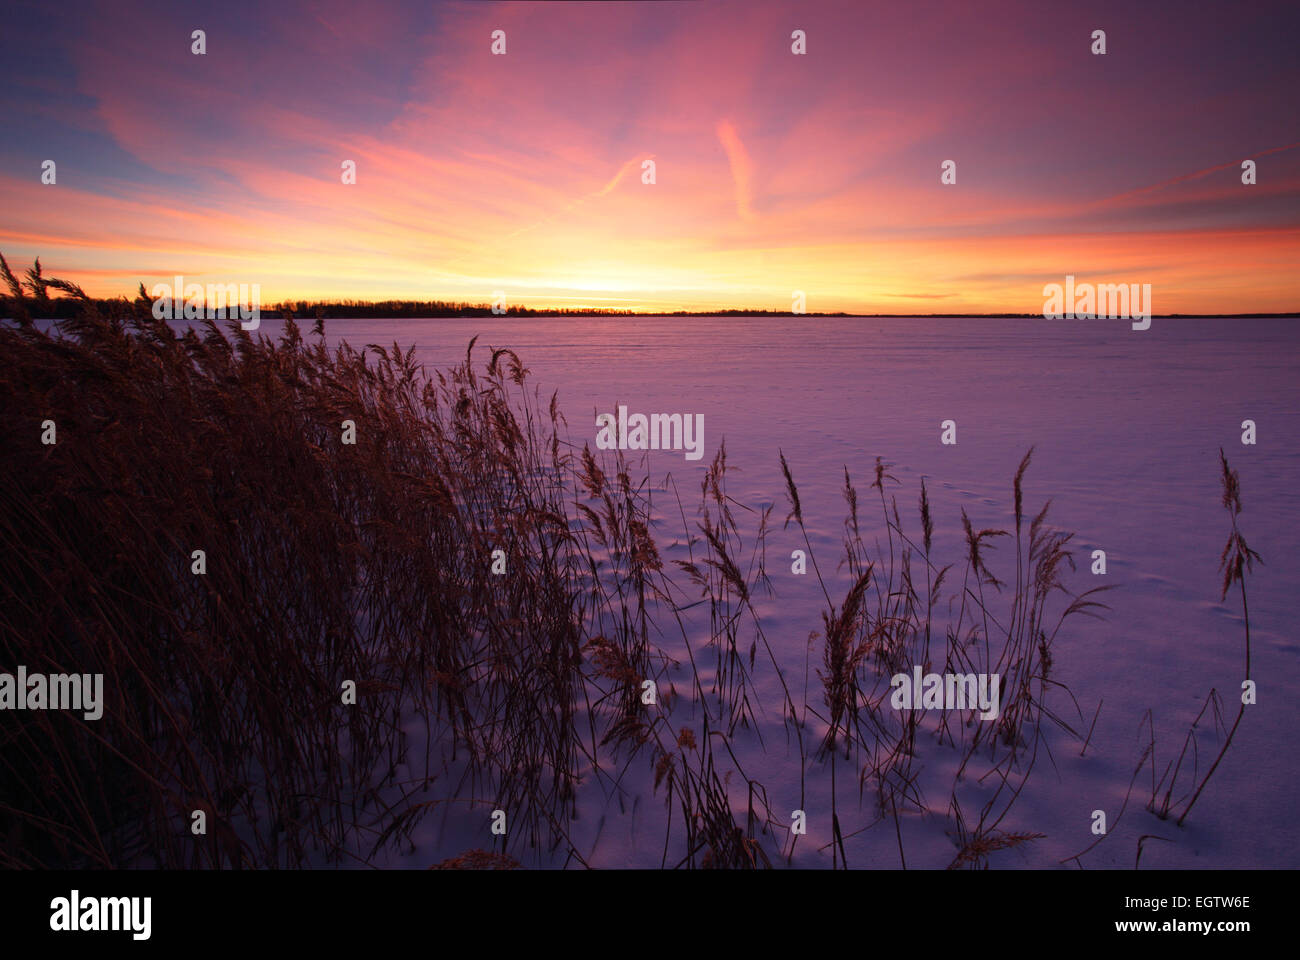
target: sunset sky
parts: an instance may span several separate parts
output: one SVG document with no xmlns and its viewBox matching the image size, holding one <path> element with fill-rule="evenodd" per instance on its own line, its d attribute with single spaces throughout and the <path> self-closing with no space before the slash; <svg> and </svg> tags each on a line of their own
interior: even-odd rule
<svg viewBox="0 0 1300 960">
<path fill-rule="evenodd" d="M 511 304 L 663 310 L 744 307 L 790 310 L 792 290 L 805 290 L 808 311 L 904 313 L 1041 312 L 1044 286 L 1073 273 L 1080 281 L 1151 283 L 1154 313 L 1280 312 L 1300 309 L 1300 5 L 1293 3 L 796 3 L 256 3 L 127 3 L 6 4 L 0 65 L 5 134 L 0 139 L 0 250 L 16 269 L 39 255 L 47 273 L 78 281 L 93 295 L 116 295 L 180 274 L 190 281 L 260 283 L 264 305 L 283 298 L 431 298 L 485 302 L 501 289 Z M 207 55 L 190 54 L 192 30 L 206 30 Z M 808 55 L 791 54 L 792 30 L 806 30 Z M 1257 185 L 1241 184 L 1242 160 L 1258 162 Z M 1091 32 L 1106 30 L 1107 55 L 1091 55 Z M 57 161 L 57 185 L 41 184 L 41 162 Z M 956 161 L 957 185 L 940 184 L 941 162 Z M 507 55 L 491 55 L 491 32 L 506 31 Z M 357 185 L 340 183 L 342 161 L 356 161 Z M 644 159 L 656 161 L 656 184 L 641 183 Z"/>
</svg>

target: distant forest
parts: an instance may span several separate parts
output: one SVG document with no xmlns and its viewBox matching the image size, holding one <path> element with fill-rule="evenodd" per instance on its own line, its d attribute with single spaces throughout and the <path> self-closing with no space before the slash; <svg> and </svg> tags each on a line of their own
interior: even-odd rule
<svg viewBox="0 0 1300 960">
<path fill-rule="evenodd" d="M 434 300 L 420 301 L 398 300 L 372 301 L 353 300 L 323 301 L 298 300 L 262 305 L 259 316 L 264 319 L 282 319 L 289 316 L 299 319 L 402 319 L 458 317 L 494 317 L 491 305 Z M 790 311 L 739 309 L 711 311 L 654 312 L 598 308 L 535 308 L 511 305 L 502 315 L 509 317 L 615 316 L 790 316 Z M 47 299 L 43 302 L 26 301 L 27 309 L 35 319 L 71 319 L 77 315 L 80 301 L 71 297 Z M 102 312 L 113 305 L 120 306 L 126 298 L 107 299 L 87 298 Z M 811 317 L 844 317 L 853 315 L 842 313 L 804 313 Z M 0 309 L 8 313 L 8 304 L 0 300 Z M 232 308 L 226 315 L 233 318 L 237 311 Z"/>
<path fill-rule="evenodd" d="M 324 301 L 280 301 L 263 306 L 260 312 L 261 319 L 282 319 L 288 316 L 301 320 L 352 319 L 414 319 L 494 316 L 490 305 L 436 300 L 418 301 L 397 300 L 375 301 L 352 300 Z M 562 309 L 514 306 L 506 309 L 505 317 L 582 317 L 586 316 L 669 317 L 786 317 L 795 316 L 788 310 L 733 309 L 705 311 L 640 311 L 596 308 Z M 1010 318 L 1043 319 L 1041 314 L 1016 313 L 972 314 L 946 313 L 916 314 L 879 313 L 869 314 L 809 312 L 797 316 L 811 318 L 890 318 L 901 317 L 965 319 Z M 71 319 L 78 315 L 81 302 L 73 296 L 40 300 L 26 299 L 25 304 L 30 315 L 37 319 Z M 1297 313 L 1255 313 L 1251 314 L 1180 314 L 1156 315 L 1156 319 L 1188 319 L 1222 317 L 1248 319 L 1297 317 Z M 113 306 L 120 307 L 126 298 L 86 298 L 102 312 L 110 312 Z M 11 298 L 0 297 L 0 316 L 13 316 Z M 238 313 L 232 309 L 226 316 L 235 320 Z"/>
</svg>

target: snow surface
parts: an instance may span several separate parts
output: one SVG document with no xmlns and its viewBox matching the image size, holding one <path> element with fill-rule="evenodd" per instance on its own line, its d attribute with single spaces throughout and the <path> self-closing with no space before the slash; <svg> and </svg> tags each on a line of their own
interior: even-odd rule
<svg viewBox="0 0 1300 960">
<path fill-rule="evenodd" d="M 1111 834 L 1080 861 L 1083 867 L 1133 868 L 1139 836 L 1156 835 L 1142 849 L 1142 868 L 1300 867 L 1297 779 L 1300 649 L 1295 633 L 1297 532 L 1300 528 L 1300 326 L 1289 320 L 1153 320 L 1149 331 L 1134 331 L 1124 320 L 725 318 L 504 318 L 326 322 L 329 340 L 411 346 L 429 367 L 448 367 L 463 359 L 468 341 L 516 350 L 545 399 L 556 388 L 575 443 L 594 442 L 596 412 L 703 413 L 706 454 L 698 463 L 668 450 L 649 454 L 651 476 L 671 474 L 690 509 L 718 442 L 726 438 L 732 496 L 753 507 L 775 504 L 766 561 L 777 595 L 758 604 L 766 632 L 793 687 L 801 689 L 810 658 L 809 702 L 820 703 L 820 644 L 806 657 L 807 638 L 826 606 L 815 578 L 790 574 L 789 552 L 804 545 L 796 527 L 780 528 L 788 509 L 777 454 L 784 450 L 796 480 L 821 571 L 837 604 L 851 583 L 841 558 L 844 466 L 853 475 L 873 537 L 884 532 L 868 488 L 876 455 L 891 463 L 903 524 L 915 534 L 920 478 L 926 477 L 936 524 L 936 553 L 944 562 L 962 559 L 960 512 L 964 506 L 976 527 L 1013 527 L 1011 478 L 1028 447 L 1037 448 L 1025 482 L 1027 514 L 1051 499 L 1053 525 L 1074 532 L 1078 570 L 1066 581 L 1075 592 L 1110 583 L 1105 621 L 1071 618 L 1056 641 L 1054 676 L 1071 687 L 1083 716 L 1062 696 L 1052 704 L 1084 731 L 1104 699 L 1088 751 L 1057 729 L 1003 828 L 1045 834 L 1041 840 L 991 855 L 992 867 L 1079 867 L 1064 861 L 1093 843 L 1091 812 L 1105 809 Z M 1116 821 L 1149 734 L 1142 717 L 1153 711 L 1158 769 L 1173 759 L 1212 686 L 1223 696 L 1227 724 L 1235 716 L 1244 658 L 1240 599 L 1235 592 L 1219 603 L 1219 555 L 1229 530 L 1217 454 L 1221 446 L 1242 480 L 1241 531 L 1265 563 L 1247 577 L 1258 705 L 1249 707 L 1232 747 L 1183 828 L 1149 814 L 1150 766 L 1142 768 L 1122 817 Z M 658 867 L 664 854 L 664 801 L 652 788 L 651 761 L 638 759 L 614 791 L 603 778 L 587 777 L 572 830 L 578 853 L 594 866 Z M 799 756 L 782 727 L 775 675 L 759 656 L 755 673 L 766 714 L 757 734 L 738 735 L 732 747 L 749 775 L 763 783 L 775 812 L 800 807 Z M 928 749 L 920 782 L 932 809 L 903 815 L 900 829 L 909 867 L 945 867 L 955 854 L 946 807 L 958 756 Z M 487 807 L 448 802 L 424 820 L 396 865 L 423 866 L 475 847 L 490 848 Z M 851 867 L 901 867 L 892 817 L 877 823 L 870 795 L 859 802 L 854 773 L 841 765 L 838 802 Z M 804 800 L 809 833 L 794 846 L 794 867 L 831 867 L 829 766 L 809 760 Z M 666 517 L 655 532 L 665 561 L 684 556 L 680 518 Z M 1202 773 L 1222 742 L 1212 722 L 1202 722 L 1198 742 Z M 527 865 L 565 865 L 564 854 L 513 850 Z M 1106 577 L 1091 576 L 1088 557 L 1098 547 L 1109 557 Z M 989 563 L 1003 577 L 1015 554 L 997 548 Z M 956 420 L 958 444 L 940 445 L 940 422 Z M 692 703 L 683 695 L 673 707 L 675 720 L 689 726 Z M 731 801 L 743 821 L 746 790 L 733 780 Z M 1245 418 L 1257 423 L 1258 444 L 1240 442 Z M 267 319 L 260 332 L 276 336 L 279 322 Z M 784 836 L 767 840 L 769 854 L 783 848 Z"/>
</svg>

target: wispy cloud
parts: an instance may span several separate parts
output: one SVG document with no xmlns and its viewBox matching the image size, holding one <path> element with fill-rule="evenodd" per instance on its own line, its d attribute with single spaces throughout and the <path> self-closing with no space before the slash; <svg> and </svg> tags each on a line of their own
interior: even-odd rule
<svg viewBox="0 0 1300 960">
<path fill-rule="evenodd" d="M 734 185 L 736 212 L 742 219 L 749 220 L 755 218 L 752 207 L 753 173 L 753 166 L 745 147 L 732 123 L 726 119 L 718 122 L 716 129 L 717 136 L 725 151 L 727 156 Z"/>
<path fill-rule="evenodd" d="M 1282 153 L 1300 147 L 1300 141 L 1282 146 L 1262 150 L 1229 162 L 1219 164 L 1119 194 L 1099 201 L 1099 205 L 1123 205 L 1147 196 L 1161 192 L 1180 185 L 1201 180 L 1214 174 L 1228 170 L 1240 171 L 1242 161 Z"/>
</svg>

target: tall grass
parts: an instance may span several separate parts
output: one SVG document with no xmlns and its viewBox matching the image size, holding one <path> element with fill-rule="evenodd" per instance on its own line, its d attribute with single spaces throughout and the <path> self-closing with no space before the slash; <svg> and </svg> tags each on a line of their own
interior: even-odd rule
<svg viewBox="0 0 1300 960">
<path fill-rule="evenodd" d="M 410 351 L 308 345 L 290 319 L 279 343 L 207 323 L 178 337 L 137 301 L 106 317 L 91 308 L 54 338 L 27 326 L 0 330 L 5 457 L 0 529 L 0 664 L 105 674 L 108 705 L 102 721 L 85 723 L 54 711 L 12 714 L 0 753 L 0 827 L 11 840 L 0 855 L 9 865 L 291 865 L 368 855 L 408 835 L 428 807 L 408 800 L 437 776 L 439 742 L 467 759 L 464 793 L 511 812 L 515 834 L 535 843 L 554 841 L 572 801 L 581 742 L 575 716 L 584 693 L 582 615 L 591 598 L 566 514 L 569 451 L 556 440 L 557 410 L 541 411 L 515 355 L 498 350 L 480 372 L 472 358 L 436 379 L 423 376 Z M 426 756 L 410 756 L 402 721 L 415 714 L 427 725 Z M 57 445 L 33 444 L 31 431 L 47 418 L 57 423 Z M 186 828 L 192 810 L 206 811 L 210 832 L 197 840 Z M 506 551 L 508 576 L 491 574 L 493 549 Z M 192 551 L 206 551 L 206 576 L 191 573 Z M 355 447 L 341 443 L 344 420 L 358 424 Z M 347 680 L 357 683 L 358 706 L 341 702 Z M 634 638 L 618 635 L 632 659 L 645 659 Z"/>
<path fill-rule="evenodd" d="M 949 616 L 935 620 L 942 590 L 955 564 L 940 565 L 933 553 L 934 518 L 924 483 L 919 497 L 920 543 L 905 528 L 896 498 L 886 493 L 887 484 L 898 482 L 878 457 L 871 486 L 876 492 L 886 544 L 865 542 L 857 492 L 846 469 L 844 499 L 849 507 L 842 550 L 852 579 L 843 599 L 823 612 L 823 695 L 825 732 L 820 751 L 832 768 L 832 860 L 849 867 L 839 809 L 837 764 L 854 758 L 859 789 L 875 793 L 877 818 L 893 821 L 901 866 L 907 866 L 901 816 L 908 810 L 923 812 L 931 806 L 918 787 L 919 765 L 917 739 L 922 710 L 894 710 L 888 705 L 890 677 L 922 664 L 928 673 L 998 674 L 1001 678 L 1000 713 L 995 720 L 979 721 L 971 709 L 963 715 L 943 714 L 932 733 L 963 756 L 947 801 L 957 852 L 950 866 L 986 866 L 989 854 L 1042 836 L 1000 829 L 1036 765 L 1045 720 L 1077 738 L 1079 733 L 1049 705 L 1049 693 L 1065 686 L 1052 677 L 1052 648 L 1066 620 L 1079 615 L 1095 616 L 1105 605 L 1095 598 L 1106 586 L 1071 595 L 1064 582 L 1065 569 L 1073 567 L 1069 534 L 1048 527 L 1048 504 L 1025 526 L 1023 482 L 1033 451 L 1022 460 L 1012 482 L 1015 532 L 975 528 L 963 509 L 961 520 L 967 546 L 958 594 L 948 602 Z M 987 554 L 996 539 L 1013 535 L 1017 562 L 1010 585 L 993 575 Z M 961 802 L 971 765 L 978 766 L 976 782 L 993 779 L 997 786 L 971 819 Z M 792 518 L 802 530 L 805 522 L 795 480 L 782 458 Z M 941 663 L 930 646 L 936 633 L 946 639 Z M 920 592 L 919 564 L 924 570 L 924 596 Z"/>
<path fill-rule="evenodd" d="M 207 321 L 180 334 L 152 317 L 147 298 L 100 303 L 33 268 L 24 284 L 0 262 L 17 326 L 0 326 L 3 465 L 0 492 L 0 670 L 104 673 L 107 705 L 99 722 L 51 710 L 13 713 L 0 731 L 0 866 L 291 867 L 331 862 L 376 863 L 411 840 L 422 819 L 445 803 L 506 810 L 511 827 L 493 851 L 472 850 L 463 863 L 506 863 L 532 847 L 586 863 L 570 833 L 582 789 L 620 795 L 630 771 L 644 770 L 664 804 L 663 866 L 762 867 L 795 854 L 787 810 L 777 810 L 734 746 L 743 737 L 766 749 L 764 719 L 779 712 L 804 803 L 810 778 L 830 778 L 832 865 L 849 867 L 850 838 L 880 824 L 892 832 L 904 867 L 908 815 L 937 809 L 950 819 L 954 866 L 987 866 L 991 855 L 1040 836 L 1007 821 L 1045 743 L 1043 721 L 1083 740 L 1053 705 L 1052 648 L 1065 621 L 1102 605 L 1066 589 L 1070 537 L 1022 511 L 1028 454 L 1013 477 L 1014 530 L 979 529 L 963 511 L 964 557 L 942 565 L 934 550 L 935 515 L 923 483 L 916 528 L 903 522 L 888 464 L 877 459 L 870 487 L 880 523 L 866 523 L 847 467 L 841 565 L 849 577 L 838 600 L 814 552 L 792 465 L 780 456 L 787 492 L 820 592 L 821 697 L 790 681 L 761 612 L 774 587 L 765 565 L 771 510 L 745 507 L 729 495 L 726 447 L 720 447 L 689 510 L 674 485 L 653 485 L 644 467 L 572 444 L 556 396 L 539 396 L 514 352 L 469 345 L 462 362 L 430 372 L 399 346 L 327 347 L 322 321 L 305 337 L 290 316 L 278 341 Z M 997 721 L 891 709 L 888 678 L 918 663 L 937 672 L 1000 673 L 1004 684 Z M 81 303 L 80 314 L 51 335 L 29 323 L 48 287 Z M 918 774 L 934 748 L 960 758 L 948 797 L 926 798 Z M 683 554 L 665 562 L 656 532 L 678 516 Z M 994 546 L 1014 543 L 1014 568 L 994 576 Z M 677 690 L 669 669 L 685 658 L 688 689 Z M 57 445 L 38 442 L 45 419 L 57 423 Z M 207 813 L 207 835 L 190 833 L 194 810 Z M 659 702 L 642 703 L 644 681 L 657 681 Z M 191 572 L 194 550 L 206 552 L 206 575 Z M 345 681 L 357 683 L 357 705 L 342 702 Z M 344 421 L 355 423 L 356 445 L 342 443 Z M 759 700 L 764 676 L 781 702 Z M 505 554 L 506 573 L 492 573 L 495 550 Z"/>
<path fill-rule="evenodd" d="M 1242 511 L 1240 477 L 1230 466 L 1221 447 L 1219 453 L 1222 493 L 1221 502 L 1230 517 L 1230 531 L 1219 560 L 1219 569 L 1223 575 L 1220 600 L 1225 600 L 1234 585 L 1238 587 L 1241 601 L 1244 636 L 1244 676 L 1237 713 L 1206 773 L 1197 781 L 1199 758 L 1195 734 L 1207 711 L 1212 707 L 1216 728 L 1223 730 L 1221 698 L 1216 688 L 1211 690 L 1187 732 L 1176 763 L 1171 761 L 1157 781 L 1156 774 L 1154 723 L 1149 719 L 1150 741 L 1144 759 L 1150 758 L 1152 785 L 1151 799 L 1146 807 L 1161 819 L 1167 819 L 1182 804 L 1175 825 L 1182 826 L 1230 747 L 1245 713 L 1245 686 L 1251 679 L 1251 640 L 1249 607 L 1246 589 L 1246 576 L 1262 558 L 1247 543 L 1238 526 L 1238 517 Z M 1184 772 L 1189 775 L 1194 788 L 1183 777 Z"/>
</svg>

